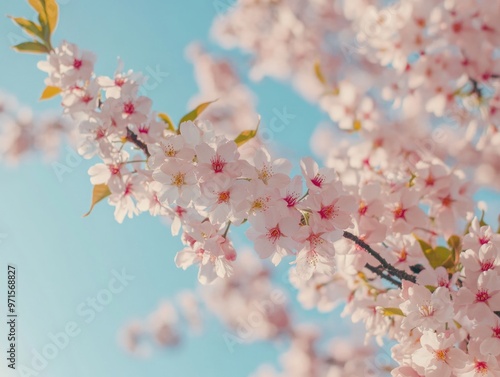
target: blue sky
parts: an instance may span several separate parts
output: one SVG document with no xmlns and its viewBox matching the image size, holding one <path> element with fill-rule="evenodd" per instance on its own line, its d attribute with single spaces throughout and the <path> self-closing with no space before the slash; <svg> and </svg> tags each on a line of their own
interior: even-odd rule
<svg viewBox="0 0 500 377">
<path fill-rule="evenodd" d="M 228 352 L 222 336 L 224 330 L 212 319 L 203 337 L 188 339 L 188 343 L 177 350 L 160 352 L 149 360 L 138 360 L 128 357 L 117 345 L 117 331 L 129 318 L 141 318 L 155 308 L 162 298 L 172 298 L 179 290 L 197 287 L 196 270 L 184 271 L 175 268 L 173 257 L 181 244 L 158 219 L 144 215 L 119 225 L 113 218 L 112 208 L 101 203 L 87 219 L 80 216 L 88 210 L 91 188 L 87 173 L 91 162 L 82 160 L 59 181 L 52 166 L 33 158 L 14 168 L 0 166 L 0 232 L 7 236 L 0 245 L 0 279 L 5 279 L 6 264 L 16 264 L 18 269 L 18 364 L 31 365 L 34 350 L 40 352 L 50 341 L 49 334 L 61 332 L 69 322 L 75 322 L 81 331 L 38 375 L 55 377 L 160 376 L 172 375 L 193 376 L 246 376 L 262 362 L 275 362 L 283 345 L 274 346 L 262 344 L 241 346 L 233 353 Z M 168 112 L 174 119 L 178 119 L 187 111 L 186 103 L 197 91 L 192 67 L 185 58 L 184 49 L 193 40 L 201 41 L 210 51 L 228 56 L 240 63 L 241 72 L 245 73 L 246 58 L 238 53 L 221 51 L 209 38 L 208 31 L 221 3 L 201 0 L 128 2 L 87 0 L 63 0 L 60 9 L 60 22 L 54 37 L 55 44 L 64 38 L 94 52 L 98 55 L 96 70 L 99 74 L 113 74 L 119 55 L 127 67 L 140 72 L 158 68 L 169 75 L 147 94 L 154 100 L 156 110 Z M 57 100 L 38 102 L 45 75 L 35 67 L 40 56 L 15 53 L 9 46 L 23 41 L 26 37 L 5 17 L 0 23 L 0 88 L 17 96 L 21 102 L 39 111 L 49 110 L 60 111 Z M 259 100 L 259 110 L 264 123 L 273 116 L 273 109 L 286 107 L 297 116 L 286 131 L 278 135 L 284 153 L 292 159 L 309 153 L 307 140 L 316 124 L 326 117 L 282 84 L 265 80 L 251 85 Z M 124 269 L 136 278 L 88 324 L 76 311 L 79 305 L 108 286 L 112 273 Z M 25 1 L 1 2 L 0 16 L 11 15 L 33 18 L 34 14 Z M 64 150 L 57 161 L 63 163 L 71 152 Z M 299 318 L 310 319 L 309 314 L 300 311 Z M 5 301 L 5 290 L 1 288 L 0 300 Z M 0 368 L 7 370 L 3 357 Z"/>
<path fill-rule="evenodd" d="M 197 287 L 196 270 L 181 271 L 174 267 L 173 257 L 181 244 L 159 220 L 146 215 L 117 224 L 114 219 L 111 207 L 101 203 L 87 219 L 80 216 L 88 209 L 91 187 L 87 172 L 91 162 L 83 160 L 59 181 L 51 165 L 33 158 L 16 168 L 0 167 L 0 233 L 7 236 L 0 245 L 0 301 L 5 302 L 4 278 L 7 263 L 18 267 L 18 329 L 19 335 L 18 364 L 31 365 L 33 349 L 39 351 L 50 341 L 49 334 L 61 332 L 69 322 L 75 322 L 82 331 L 37 375 L 54 377 L 163 376 L 246 376 L 262 362 L 275 362 L 284 345 L 255 344 L 239 347 L 231 354 L 224 344 L 222 328 L 212 319 L 202 338 L 191 338 L 180 349 L 159 352 L 149 360 L 130 359 L 117 345 L 117 332 L 130 318 L 146 316 L 164 298 L 172 298 L 179 290 Z M 227 1 L 206 1 L 202 0 L 122 2 L 105 0 L 63 0 L 60 9 L 60 22 L 55 35 L 55 42 L 65 39 L 95 52 L 98 57 L 96 71 L 100 74 L 113 74 L 119 55 L 127 67 L 140 72 L 158 68 L 169 75 L 147 93 L 153 99 L 155 110 L 168 112 L 175 120 L 187 112 L 186 103 L 197 91 L 192 67 L 185 58 L 184 49 L 192 41 L 201 41 L 210 51 L 230 57 L 237 62 L 244 76 L 248 58 L 239 53 L 223 51 L 210 40 L 208 32 L 219 5 Z M 308 140 L 315 126 L 327 117 L 283 84 L 265 80 L 249 84 L 259 100 L 258 110 L 265 125 L 273 116 L 273 109 L 286 107 L 296 117 L 285 131 L 277 135 L 282 153 L 291 159 L 310 154 Z M 0 88 L 17 96 L 21 102 L 39 111 L 48 110 L 60 111 L 57 100 L 38 102 L 45 75 L 36 68 L 39 56 L 14 53 L 8 46 L 21 42 L 25 36 L 5 17 L 0 23 Z M 135 278 L 88 325 L 76 311 L 79 305 L 108 286 L 114 272 L 124 269 Z M 24 2 L 19 0 L 1 3 L 0 15 L 33 16 L 33 10 Z M 318 320 L 318 315 L 298 310 L 296 315 L 303 320 Z M 335 314 L 321 316 L 324 320 L 339 323 Z M 63 150 L 58 160 L 63 164 L 70 152 Z M 0 326 L 0 344 L 4 345 L 4 326 Z M 5 360 L 1 358 L 0 369 L 6 370 Z M 329 330 L 338 333 L 340 328 L 331 326 Z"/>
</svg>

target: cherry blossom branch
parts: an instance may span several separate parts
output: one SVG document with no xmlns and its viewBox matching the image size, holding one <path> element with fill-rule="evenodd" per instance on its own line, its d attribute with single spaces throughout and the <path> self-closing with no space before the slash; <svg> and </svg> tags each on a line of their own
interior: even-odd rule
<svg viewBox="0 0 500 377">
<path fill-rule="evenodd" d="M 399 278 L 401 280 L 406 280 L 411 282 L 416 283 L 416 277 L 396 268 L 389 263 L 377 252 L 362 240 L 350 232 L 344 231 L 343 233 L 343 237 L 352 241 L 373 256 L 385 269 L 388 273 Z"/>
<path fill-rule="evenodd" d="M 133 143 L 145 153 L 147 157 L 150 157 L 150 153 L 149 153 L 147 145 L 145 143 L 138 139 L 137 135 L 132 131 L 128 128 L 127 129 L 127 140 Z"/>
<path fill-rule="evenodd" d="M 382 278 L 397 286 L 397 287 L 401 288 L 402 286 L 401 282 L 400 282 L 396 280 L 391 276 L 389 275 L 385 275 L 382 270 L 378 267 L 375 267 L 369 264 L 366 264 L 365 267 L 366 268 L 372 272 L 376 274 Z"/>
</svg>

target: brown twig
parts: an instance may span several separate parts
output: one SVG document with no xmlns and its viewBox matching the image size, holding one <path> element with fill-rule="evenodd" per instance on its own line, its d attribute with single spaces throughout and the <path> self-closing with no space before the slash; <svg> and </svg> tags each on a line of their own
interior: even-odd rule
<svg viewBox="0 0 500 377">
<path fill-rule="evenodd" d="M 406 280 L 411 282 L 416 283 L 416 277 L 402 270 L 397 269 L 388 262 L 377 252 L 362 240 L 350 232 L 344 231 L 343 233 L 343 237 L 352 241 L 371 255 L 380 262 L 381 265 L 389 274 L 398 278 L 401 280 Z"/>
</svg>

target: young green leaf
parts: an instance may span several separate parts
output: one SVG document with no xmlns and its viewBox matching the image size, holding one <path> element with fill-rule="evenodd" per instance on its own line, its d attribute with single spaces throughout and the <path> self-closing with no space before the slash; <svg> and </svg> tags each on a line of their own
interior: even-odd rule
<svg viewBox="0 0 500 377">
<path fill-rule="evenodd" d="M 385 308 L 381 308 L 383 316 L 392 316 L 396 315 L 401 316 L 405 316 L 401 309 L 394 307 L 389 307 Z"/>
<path fill-rule="evenodd" d="M 57 25 L 58 17 L 58 6 L 56 0 L 28 0 L 29 3 L 35 10 L 38 13 L 40 22 L 42 26 L 47 25 L 49 30 L 50 34 L 54 31 Z"/>
<path fill-rule="evenodd" d="M 167 124 L 167 128 L 169 131 L 176 132 L 176 130 L 172 121 L 170 117 L 165 113 L 159 113 L 158 116 L 163 122 Z"/>
<path fill-rule="evenodd" d="M 88 216 L 92 211 L 95 205 L 99 202 L 107 197 L 111 194 L 109 187 L 105 184 L 99 184 L 94 186 L 92 196 L 91 206 L 88 212 L 82 216 L 84 217 Z"/>
<path fill-rule="evenodd" d="M 34 53 L 49 53 L 49 49 L 43 44 L 39 42 L 34 41 L 32 42 L 24 42 L 14 46 L 12 47 L 19 52 Z"/>
<path fill-rule="evenodd" d="M 441 246 L 437 246 L 437 247 L 433 249 L 429 249 L 424 253 L 430 264 L 435 270 L 438 267 L 443 266 L 450 269 L 453 265 L 452 256 L 452 251 L 445 247 Z"/>
<path fill-rule="evenodd" d="M 44 38 L 41 26 L 31 21 L 24 18 L 18 17 L 10 17 L 13 21 L 15 23 L 19 26 L 28 34 L 35 37 L 40 39 L 43 40 Z"/>
<path fill-rule="evenodd" d="M 432 249 L 432 245 L 431 245 L 419 238 L 415 235 L 414 236 L 418 242 L 421 248 L 424 253 L 429 249 Z"/>
<path fill-rule="evenodd" d="M 259 128 L 261 120 L 259 116 L 259 120 L 257 126 L 255 130 L 246 130 L 241 132 L 234 140 L 238 147 L 242 145 L 256 136 L 257 133 Z"/>
<path fill-rule="evenodd" d="M 179 127 L 181 123 L 188 121 L 193 121 L 211 104 L 217 101 L 218 100 L 213 100 L 215 101 L 206 102 L 199 105 L 193 110 L 187 114 L 183 116 L 179 122 Z"/>
</svg>

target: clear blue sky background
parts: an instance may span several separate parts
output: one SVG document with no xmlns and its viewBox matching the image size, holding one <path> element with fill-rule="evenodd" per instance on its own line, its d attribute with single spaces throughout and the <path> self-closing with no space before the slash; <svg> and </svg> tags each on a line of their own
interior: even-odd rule
<svg viewBox="0 0 500 377">
<path fill-rule="evenodd" d="M 15 169 L 0 166 L 0 233 L 8 236 L 0 245 L 0 304 L 2 323 L 4 316 L 6 265 L 11 262 L 18 266 L 18 329 L 19 333 L 18 364 L 30 365 L 33 349 L 39 350 L 49 342 L 48 334 L 62 331 L 67 322 L 75 321 L 83 331 L 38 375 L 56 377 L 210 376 L 246 376 L 263 362 L 275 362 L 283 345 L 274 346 L 262 344 L 240 346 L 231 354 L 224 344 L 222 327 L 211 320 L 203 338 L 192 338 L 179 350 L 160 352 L 150 359 L 138 360 L 128 357 L 117 345 L 117 332 L 132 317 L 143 317 L 157 306 L 160 299 L 172 297 L 180 290 L 197 287 L 196 270 L 185 271 L 174 268 L 173 257 L 181 244 L 158 219 L 144 215 L 119 225 L 114 220 L 111 207 L 101 203 L 88 219 L 80 217 L 88 209 L 91 187 L 87 173 L 90 162 L 83 161 L 59 182 L 50 164 L 31 159 Z M 155 109 L 168 112 L 175 120 L 186 112 L 186 103 L 197 91 L 192 68 L 185 58 L 184 49 L 193 40 L 201 41 L 209 50 L 229 56 L 237 62 L 244 76 L 247 59 L 238 52 L 223 52 L 207 37 L 211 22 L 216 15 L 217 2 L 203 0 L 122 2 L 106 0 L 64 0 L 60 8 L 60 22 L 55 37 L 55 42 L 65 39 L 95 52 L 98 57 L 96 69 L 99 74 L 113 74 L 119 55 L 128 67 L 140 72 L 158 66 L 170 75 L 149 92 L 155 103 Z M 272 117 L 274 108 L 286 108 L 297 116 L 286 131 L 276 135 L 285 156 L 294 160 L 309 153 L 308 140 L 315 126 L 326 117 L 284 85 L 265 80 L 251 85 L 259 100 L 258 109 L 265 125 Z M 37 56 L 14 53 L 8 46 L 21 42 L 25 37 L 6 17 L 0 20 L 0 88 L 16 95 L 21 102 L 39 111 L 51 109 L 60 111 L 57 100 L 40 103 L 38 98 L 43 88 L 44 74 L 36 69 Z M 112 272 L 124 268 L 136 279 L 120 294 L 88 325 L 74 312 L 78 305 L 107 286 Z M 11 0 L 0 5 L 0 15 L 33 16 L 31 8 L 22 0 Z M 341 333 L 336 315 L 322 316 L 298 310 L 296 316 L 303 320 L 330 320 L 330 331 Z M 0 328 L 1 361 L 2 377 L 7 369 L 4 354 L 6 328 L 3 324 Z M 63 151 L 59 160 L 62 164 L 68 153 Z"/>
</svg>

